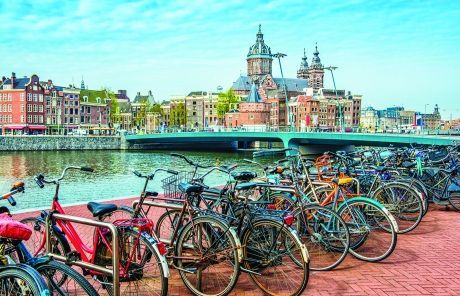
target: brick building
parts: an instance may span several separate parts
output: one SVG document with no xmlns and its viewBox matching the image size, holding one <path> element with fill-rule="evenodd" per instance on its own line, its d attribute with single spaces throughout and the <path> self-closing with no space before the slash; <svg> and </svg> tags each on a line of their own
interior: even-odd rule
<svg viewBox="0 0 460 296">
<path fill-rule="evenodd" d="M 112 133 L 112 128 L 110 122 L 110 115 L 111 101 L 113 98 L 111 94 L 105 90 L 92 90 L 82 89 L 80 92 L 80 128 L 85 129 L 91 134 L 105 134 Z"/>
<path fill-rule="evenodd" d="M 32 75 L 31 77 L 17 78 L 13 72 L 10 78 L 3 77 L 0 86 L 0 123 L 3 133 L 30 134 L 38 134 L 43 133 L 47 130 L 44 124 L 44 90 L 40 83 L 38 75 Z"/>
</svg>

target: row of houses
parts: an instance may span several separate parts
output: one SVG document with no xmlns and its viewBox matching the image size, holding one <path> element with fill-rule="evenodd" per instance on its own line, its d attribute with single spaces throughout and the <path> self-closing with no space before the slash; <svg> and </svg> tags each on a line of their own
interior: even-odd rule
<svg viewBox="0 0 460 296">
<path fill-rule="evenodd" d="M 104 133 L 109 129 L 111 100 L 113 99 L 110 93 L 104 90 L 99 91 L 77 88 L 72 85 L 65 87 L 54 85 L 52 80 L 41 81 L 37 75 L 18 77 L 13 72 L 9 78 L 3 76 L 0 82 L 0 127 L 3 134 L 8 133 L 22 134 L 65 133 L 77 128 L 84 128 L 96 133 Z"/>
<path fill-rule="evenodd" d="M 423 113 L 410 110 L 406 110 L 402 107 L 399 106 L 391 107 L 381 110 L 377 110 L 372 107 L 367 107 L 362 110 L 361 116 L 360 127 L 365 130 L 373 132 L 402 131 L 412 131 L 417 128 L 422 129 L 429 129 L 431 130 L 440 129 L 442 123 L 438 105 L 436 104 L 432 113 Z"/>
</svg>

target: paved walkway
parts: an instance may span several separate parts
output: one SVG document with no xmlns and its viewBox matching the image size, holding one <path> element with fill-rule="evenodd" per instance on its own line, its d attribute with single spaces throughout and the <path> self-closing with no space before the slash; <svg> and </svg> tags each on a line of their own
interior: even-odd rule
<svg viewBox="0 0 460 296">
<path fill-rule="evenodd" d="M 447 211 L 442 207 L 430 205 L 431 209 L 417 229 L 411 233 L 398 236 L 398 244 L 393 254 L 382 263 L 368 263 L 357 260 L 350 256 L 335 270 L 330 272 L 312 272 L 305 295 L 445 295 L 460 295 L 460 213 L 451 210 Z M 253 285 L 246 274 L 242 274 L 236 287 L 231 295 L 261 295 L 260 291 Z M 190 295 L 183 285 L 176 271 L 172 270 L 169 288 L 169 295 Z M 84 215 L 90 217 L 85 205 L 66 207 L 67 214 Z M 19 218 L 30 216 L 30 212 L 16 215 Z M 131 204 L 130 200 L 123 200 L 116 203 Z M 88 230 L 88 237 L 92 231 Z M 158 211 L 154 215 L 158 215 Z"/>
</svg>

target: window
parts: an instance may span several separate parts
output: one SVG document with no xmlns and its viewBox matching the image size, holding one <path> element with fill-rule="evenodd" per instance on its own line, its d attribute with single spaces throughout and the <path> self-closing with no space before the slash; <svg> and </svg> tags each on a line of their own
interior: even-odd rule
<svg viewBox="0 0 460 296">
<path fill-rule="evenodd" d="M 38 116 L 37 115 L 33 115 L 33 123 L 38 123 Z"/>
<path fill-rule="evenodd" d="M 32 123 L 32 115 L 28 115 L 27 117 L 27 121 L 28 123 Z"/>
<path fill-rule="evenodd" d="M 12 95 L 10 92 L 8 95 L 8 101 L 12 101 Z"/>
<path fill-rule="evenodd" d="M 39 102 L 43 102 L 43 94 L 39 94 Z"/>
<path fill-rule="evenodd" d="M 35 104 L 33 106 L 33 112 L 38 112 L 38 106 L 39 105 Z"/>
<path fill-rule="evenodd" d="M 33 94 L 29 93 L 27 95 L 27 101 L 32 101 L 32 95 Z"/>
<path fill-rule="evenodd" d="M 39 123 L 43 123 L 43 117 L 41 114 L 39 117 Z"/>
<path fill-rule="evenodd" d="M 75 108 L 75 115 L 78 115 L 78 108 Z"/>
<path fill-rule="evenodd" d="M 32 104 L 27 104 L 27 110 L 28 112 L 32 112 Z"/>
<path fill-rule="evenodd" d="M 84 123 L 85 121 L 84 120 L 84 116 L 82 116 L 80 117 L 81 121 L 79 122 Z"/>
<path fill-rule="evenodd" d="M 43 105 L 39 105 L 39 112 L 43 112 Z"/>
<path fill-rule="evenodd" d="M 69 118 L 65 117 L 64 119 L 64 123 L 67 124 L 67 119 Z"/>
<path fill-rule="evenodd" d="M 36 102 L 38 101 L 38 95 L 37 94 L 33 94 L 33 101 Z"/>
<path fill-rule="evenodd" d="M 7 112 L 7 106 L 5 103 L 3 106 L 3 112 Z"/>
<path fill-rule="evenodd" d="M 73 123 L 73 117 L 70 117 L 69 119 L 69 123 Z"/>
<path fill-rule="evenodd" d="M 69 110 L 69 114 L 73 115 L 73 108 L 70 108 Z"/>
<path fill-rule="evenodd" d="M 8 112 L 12 112 L 12 106 L 10 103 L 8 106 Z"/>
<path fill-rule="evenodd" d="M 0 123 L 4 122 L 3 121 L 3 115 L 0 115 Z"/>
</svg>

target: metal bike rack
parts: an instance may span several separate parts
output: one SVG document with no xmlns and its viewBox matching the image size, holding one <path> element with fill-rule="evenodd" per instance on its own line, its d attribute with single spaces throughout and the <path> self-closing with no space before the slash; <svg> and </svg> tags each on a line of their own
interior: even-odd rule
<svg viewBox="0 0 460 296">
<path fill-rule="evenodd" d="M 143 202 L 143 206 L 150 206 L 164 208 L 171 209 L 182 210 L 183 208 L 183 204 L 176 204 L 164 202 L 158 202 L 152 201 L 148 200 L 150 201 L 145 201 Z M 139 200 L 135 200 L 134 202 L 133 200 L 132 207 L 135 208 L 136 208 L 139 203 Z"/>
<path fill-rule="evenodd" d="M 114 296 L 120 296 L 119 275 L 119 247 L 118 232 L 116 226 L 110 223 L 93 220 L 85 218 L 62 214 L 56 214 L 58 213 L 46 216 L 46 245 L 47 255 L 57 260 L 65 262 L 70 264 L 104 273 L 112 276 L 113 282 L 113 290 Z M 52 249 L 50 237 L 50 219 L 51 215 L 54 219 L 67 221 L 97 227 L 105 227 L 109 229 L 112 235 L 112 269 L 110 269 L 97 265 L 79 260 L 69 262 L 66 257 L 61 255 L 52 253 Z"/>
</svg>

